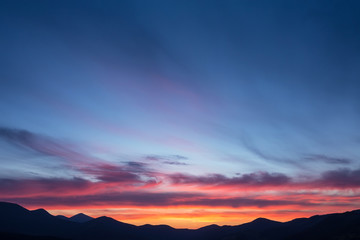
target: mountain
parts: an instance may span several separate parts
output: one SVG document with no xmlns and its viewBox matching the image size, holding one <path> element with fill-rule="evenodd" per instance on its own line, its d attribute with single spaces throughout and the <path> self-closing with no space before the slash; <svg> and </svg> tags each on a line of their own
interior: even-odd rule
<svg viewBox="0 0 360 240">
<path fill-rule="evenodd" d="M 36 236 L 20 234 L 12 233 L 6 233 L 0 232 L 0 239 L 7 240 L 66 240 L 68 239 L 56 238 L 58 237 L 44 236 Z"/>
<path fill-rule="evenodd" d="M 69 218 L 65 216 L 61 215 L 58 215 L 56 216 L 58 219 L 70 221 L 80 223 L 89 222 L 87 221 L 93 220 L 93 218 L 82 213 L 78 213 L 80 214 L 77 214 Z"/>
<path fill-rule="evenodd" d="M 81 223 L 87 222 L 93 219 L 93 218 L 82 213 L 78 213 L 80 214 L 77 214 L 69 218 L 70 221 Z"/>
<path fill-rule="evenodd" d="M 65 216 L 61 215 L 57 215 L 56 217 L 63 220 L 69 220 L 69 218 Z"/>
<path fill-rule="evenodd" d="M 12 233 L 28 235 L 39 236 L 50 236 L 62 238 L 69 238 L 68 232 L 74 232 L 79 227 L 74 223 L 69 221 L 65 221 L 54 216 L 53 216 L 43 209 L 33 210 L 35 211 L 30 211 L 18 205 L 4 202 L 0 202 L 0 232 L 5 233 Z"/>
<path fill-rule="evenodd" d="M 15 240 L 19 239 L 30 240 L 34 239 L 47 240 L 93 240 L 97 239 L 120 240 L 163 240 L 167 239 L 178 240 L 293 240 L 298 240 L 302 239 L 313 240 L 351 240 L 360 239 L 360 210 L 348 212 L 314 216 L 309 218 L 301 218 L 282 223 L 263 218 L 259 218 L 251 222 L 235 226 L 225 226 L 211 225 L 194 230 L 186 229 L 176 229 L 166 225 L 147 225 L 137 226 L 121 222 L 105 216 L 94 219 L 84 214 L 78 214 L 70 218 L 63 216 L 53 216 L 43 209 L 39 209 L 30 211 L 16 204 L 4 202 L 0 202 L 0 239 L 9 240 Z"/>
</svg>

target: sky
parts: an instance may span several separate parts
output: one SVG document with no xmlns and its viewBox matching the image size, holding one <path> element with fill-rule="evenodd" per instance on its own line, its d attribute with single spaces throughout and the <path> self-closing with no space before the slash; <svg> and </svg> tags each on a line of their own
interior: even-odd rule
<svg viewBox="0 0 360 240">
<path fill-rule="evenodd" d="M 35 1 L 5 0 L 0 3 L 0 200 L 18 203 L 30 209 L 44 208 L 53 214 L 73 215 L 80 212 L 96 217 L 105 215 L 132 224 L 166 224 L 180 228 L 196 228 L 211 224 L 236 225 L 261 217 L 282 221 L 319 214 L 360 209 L 360 14 L 360 3 L 354 0 L 300 1 L 221 0 L 85 1 Z"/>
</svg>

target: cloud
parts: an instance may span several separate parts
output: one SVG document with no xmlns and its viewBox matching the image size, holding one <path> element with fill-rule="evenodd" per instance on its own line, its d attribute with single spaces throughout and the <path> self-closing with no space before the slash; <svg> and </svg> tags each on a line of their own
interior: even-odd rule
<svg viewBox="0 0 360 240">
<path fill-rule="evenodd" d="M 0 138 L 24 151 L 33 152 L 47 156 L 55 157 L 60 158 L 69 162 L 73 165 L 79 163 L 88 162 L 96 162 L 100 160 L 84 154 L 79 151 L 74 144 L 67 143 L 63 141 L 53 138 L 38 134 L 36 134 L 26 130 L 8 128 L 0 127 Z"/>
<path fill-rule="evenodd" d="M 309 206 L 320 205 L 317 203 L 313 203 L 305 200 L 284 200 L 260 198 L 229 197 L 205 195 L 200 193 L 176 192 L 164 192 L 160 193 L 154 192 L 128 192 L 117 192 L 93 194 L 89 195 L 65 196 L 38 196 L 22 198 L 23 197 L 9 198 L 2 198 L 2 200 L 17 202 L 28 205 L 59 206 L 105 206 L 109 207 L 114 206 L 120 207 L 135 206 L 196 206 L 219 207 L 231 207 L 235 208 L 242 207 L 259 207 L 282 206 L 298 205 L 299 206 Z"/>
<path fill-rule="evenodd" d="M 187 202 L 187 205 L 213 206 L 230 206 L 235 208 L 242 207 L 256 207 L 263 208 L 261 207 L 280 206 L 290 206 L 294 205 L 303 206 L 311 206 L 318 205 L 318 204 L 302 200 L 297 201 L 291 200 L 275 200 L 267 199 L 245 198 L 241 197 L 229 198 L 223 198 L 217 197 L 219 198 L 204 198 L 198 199 L 191 201 L 191 200 Z"/>
<path fill-rule="evenodd" d="M 204 185 L 233 186 L 247 185 L 250 186 L 272 186 L 285 185 L 291 183 L 291 178 L 283 174 L 279 173 L 257 172 L 256 173 L 244 174 L 240 176 L 234 177 L 230 177 L 230 178 L 220 174 L 211 174 L 203 176 L 198 176 L 182 174 L 180 173 L 171 175 L 170 179 L 173 184 L 187 184 Z"/>
<path fill-rule="evenodd" d="M 243 133 L 241 136 L 240 140 L 243 147 L 256 156 L 260 158 L 269 162 L 281 163 L 294 165 L 302 168 L 301 164 L 291 159 L 283 158 L 271 155 L 272 154 L 269 154 L 257 147 L 255 143 L 251 140 L 250 136 L 247 135 Z"/>
<path fill-rule="evenodd" d="M 184 185 L 197 185 L 201 187 L 197 190 L 184 188 L 175 188 L 175 191 L 168 191 L 166 187 L 157 189 L 153 188 L 137 188 L 136 183 L 142 185 L 153 184 L 154 180 L 143 181 L 134 175 L 127 175 L 112 166 L 104 166 L 99 173 L 92 173 L 99 176 L 98 181 L 91 181 L 79 178 L 66 179 L 52 178 L 45 179 L 41 178 L 35 179 L 0 179 L 0 200 L 15 202 L 28 205 L 81 207 L 92 206 L 120 207 L 135 206 L 192 206 L 241 208 L 242 207 L 255 207 L 259 208 L 295 206 L 304 207 L 312 207 L 324 205 L 329 206 L 352 206 L 354 196 L 340 195 L 329 198 L 325 190 L 329 188 L 341 190 L 348 188 L 360 188 L 360 170 L 341 169 L 324 172 L 318 179 L 301 182 L 296 182 L 288 177 L 281 174 L 260 173 L 244 174 L 238 177 L 229 178 L 219 174 L 215 174 L 204 176 L 192 176 L 180 174 L 170 175 L 173 186 Z M 240 190 L 239 186 L 249 186 L 246 196 L 240 191 L 229 191 L 222 187 L 230 186 Z M 222 192 L 204 191 L 206 186 L 218 186 Z M 266 187 L 267 190 L 276 191 L 276 186 L 282 186 L 280 192 L 271 192 L 261 191 L 262 187 Z"/>
<path fill-rule="evenodd" d="M 304 169 L 308 168 L 308 166 L 304 165 L 304 163 L 309 162 L 313 162 L 313 161 L 326 163 L 328 164 L 332 164 L 345 165 L 350 164 L 353 162 L 351 159 L 345 158 L 341 158 L 328 156 L 324 154 L 307 154 L 305 157 L 295 161 L 296 158 L 292 159 L 283 158 L 274 156 L 267 153 L 258 148 L 253 142 L 250 137 L 245 134 L 243 134 L 241 138 L 241 142 L 244 147 L 250 152 L 258 157 L 267 161 L 274 162 L 289 164 L 295 166 L 299 168 Z"/>
<path fill-rule="evenodd" d="M 0 138 L 24 151 L 29 151 L 44 155 L 58 158 L 64 160 L 62 168 L 76 170 L 77 174 L 85 177 L 104 182 L 111 182 L 141 185 L 145 185 L 151 183 L 155 183 L 151 173 L 146 168 L 146 164 L 139 162 L 124 162 L 124 165 L 108 162 L 102 159 L 93 157 L 79 151 L 76 145 L 64 142 L 57 139 L 37 134 L 24 130 L 5 128 L 0 128 Z"/>
<path fill-rule="evenodd" d="M 23 150 L 32 151 L 36 151 L 36 152 L 52 156 L 57 156 L 64 151 L 63 147 L 59 144 L 58 144 L 51 140 L 39 135 L 30 132 L 25 130 L 5 128 L 3 126 L 0 130 L 0 138 L 13 145 Z"/>
<path fill-rule="evenodd" d="M 64 160 L 70 166 L 67 166 L 88 173 L 97 173 L 98 176 L 101 171 L 107 172 L 113 176 L 117 175 L 116 178 L 120 178 L 125 177 L 125 171 L 129 172 L 126 177 L 130 177 L 136 173 L 142 173 L 146 175 L 147 168 L 146 170 L 147 163 L 139 161 L 124 161 L 124 166 L 112 164 L 102 164 L 107 161 L 88 155 L 79 150 L 79 147 L 72 143 L 70 143 L 46 136 L 38 134 L 25 130 L 0 127 L 0 138 L 4 140 L 8 143 L 15 146 L 21 150 L 58 158 Z M 149 155 L 144 157 L 147 160 L 158 161 L 164 164 L 175 165 L 187 165 L 189 164 L 182 161 L 189 159 L 187 157 L 180 155 Z M 109 180 L 111 177 L 105 177 Z M 88 169 L 94 168 L 93 171 Z"/>
<path fill-rule="evenodd" d="M 349 164 L 353 161 L 352 160 L 345 158 L 340 158 L 332 157 L 320 154 L 311 154 L 307 156 L 306 155 L 305 160 L 314 161 L 319 161 L 330 164 Z"/>
<path fill-rule="evenodd" d="M 147 160 L 156 161 L 160 162 L 164 164 L 175 165 L 181 165 L 186 166 L 184 165 L 189 165 L 189 164 L 182 161 L 187 160 L 188 160 L 188 158 L 184 156 L 180 155 L 149 155 L 144 157 Z"/>
<path fill-rule="evenodd" d="M 317 177 L 309 177 L 304 180 L 304 178 L 291 177 L 281 173 L 256 172 L 247 174 L 240 175 L 235 177 L 228 177 L 221 174 L 210 174 L 202 176 L 198 176 L 179 173 L 169 175 L 168 178 L 171 183 L 175 185 L 188 185 L 204 187 L 212 186 L 217 187 L 247 187 L 254 190 L 264 188 L 271 189 L 275 189 L 279 187 L 290 190 L 295 189 L 328 189 L 326 188 L 343 189 L 360 188 L 360 169 L 353 170 L 344 168 L 342 169 L 333 170 L 324 172 Z"/>
<path fill-rule="evenodd" d="M 188 158 L 184 156 L 180 155 L 148 155 L 144 157 L 145 159 L 150 160 L 156 161 L 169 160 L 187 160 Z"/>
<path fill-rule="evenodd" d="M 189 164 L 181 162 L 175 161 L 164 161 L 161 163 L 172 165 L 181 165 L 186 166 L 184 165 L 189 165 Z"/>
<path fill-rule="evenodd" d="M 28 204 L 52 205 L 79 206 L 86 206 L 90 205 L 97 206 L 155 206 L 182 205 L 187 205 L 187 200 L 198 197 L 203 195 L 196 193 L 189 193 L 173 192 L 169 193 L 165 192 L 159 193 L 139 191 L 135 192 L 127 191 L 121 192 L 111 192 L 95 194 L 86 195 L 70 196 L 59 196 L 55 197 L 51 196 L 41 197 L 28 197 L 24 198 L 20 197 L 14 198 L 1 198 L 6 200 Z"/>
<path fill-rule="evenodd" d="M 11 201 L 29 205 L 60 206 L 161 206 L 192 206 L 241 208 L 242 207 L 254 207 L 258 208 L 291 206 L 312 207 L 324 204 L 329 206 L 353 204 L 345 198 L 336 200 L 329 200 L 327 196 L 322 195 L 322 190 L 331 189 L 360 189 L 360 169 L 337 169 L 324 172 L 318 176 L 305 179 L 287 175 L 283 173 L 262 171 L 231 176 L 216 173 L 203 175 L 192 175 L 185 173 L 170 174 L 154 171 L 148 167 L 153 163 L 177 165 L 185 165 L 187 157 L 179 155 L 147 155 L 139 161 L 123 161 L 118 163 L 108 162 L 102 159 L 93 157 L 78 150 L 75 145 L 52 138 L 17 129 L 0 128 L 0 138 L 5 141 L 25 151 L 33 152 L 62 159 L 68 168 L 75 170 L 75 175 L 68 178 L 23 178 L 17 177 L 0 179 L 0 199 L 6 201 Z M 330 164 L 345 164 L 349 162 L 345 159 L 332 158 L 322 155 L 311 155 L 310 158 L 315 158 Z M 297 191 L 310 191 L 314 190 L 320 192 L 313 195 L 294 198 L 290 193 Z M 232 191 L 232 189 L 240 190 L 245 189 L 251 193 L 259 193 L 245 196 L 238 191 Z M 274 194 L 270 195 L 262 190 L 275 191 L 282 191 L 281 196 Z M 218 191 L 223 191 L 220 195 Z"/>
<path fill-rule="evenodd" d="M 81 171 L 92 176 L 95 176 L 97 180 L 99 180 L 105 182 L 123 182 L 134 183 L 138 183 L 142 182 L 139 175 L 135 173 L 126 170 L 123 166 L 119 166 L 111 164 L 107 164 L 103 163 L 105 164 L 99 164 L 95 166 L 90 166 L 82 168 L 79 170 Z"/>
<path fill-rule="evenodd" d="M 123 162 L 129 167 L 139 169 L 144 169 L 147 165 L 146 163 L 134 161 L 126 161 L 128 162 Z"/>
<path fill-rule="evenodd" d="M 360 188 L 360 169 L 356 169 L 354 170 L 343 168 L 344 169 L 340 169 L 328 171 L 323 173 L 320 178 L 314 182 L 316 185 L 324 187 L 345 188 Z"/>
<path fill-rule="evenodd" d="M 94 190 L 97 184 L 84 179 L 78 178 L 65 179 L 61 178 L 37 178 L 35 179 L 0 179 L 0 197 L 5 198 L 11 196 L 16 196 L 20 197 L 45 195 L 46 196 L 53 195 L 82 194 L 86 193 L 90 190 Z"/>
<path fill-rule="evenodd" d="M 179 160 L 187 160 L 188 158 L 184 156 L 180 155 L 170 155 L 171 158 Z"/>
</svg>

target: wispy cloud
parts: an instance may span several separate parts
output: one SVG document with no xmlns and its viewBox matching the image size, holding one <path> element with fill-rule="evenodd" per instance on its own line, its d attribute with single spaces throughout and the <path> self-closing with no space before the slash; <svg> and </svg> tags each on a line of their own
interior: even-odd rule
<svg viewBox="0 0 360 240">
<path fill-rule="evenodd" d="M 188 159 L 188 158 L 184 156 L 180 155 L 148 155 L 144 157 L 147 160 L 160 162 L 164 164 L 175 165 L 189 165 L 189 163 L 183 161 L 189 160 Z"/>
<path fill-rule="evenodd" d="M 269 163 L 278 164 L 289 164 L 293 166 L 296 166 L 300 168 L 304 167 L 298 162 L 293 159 L 290 159 L 276 156 L 268 153 L 257 146 L 254 142 L 249 135 L 243 133 L 240 138 L 240 141 L 243 147 L 248 151 L 259 158 Z"/>
<path fill-rule="evenodd" d="M 305 157 L 305 160 L 312 161 L 317 161 L 326 163 L 331 164 L 340 164 L 344 165 L 352 163 L 352 160 L 347 158 L 343 158 L 333 157 L 321 154 L 310 154 Z"/>
<path fill-rule="evenodd" d="M 181 155 L 149 155 L 128 159 L 124 158 L 115 162 L 107 161 L 99 157 L 94 157 L 80 150 L 75 144 L 23 130 L 16 129 L 0 128 L 0 138 L 24 152 L 35 153 L 43 156 L 56 158 L 64 162 L 65 167 L 73 170 L 74 174 L 66 178 L 54 176 L 38 176 L 28 177 L 24 176 L 4 177 L 0 178 L 0 200 L 15 202 L 29 206 L 61 208 L 115 208 L 119 207 L 136 208 L 167 208 L 171 207 L 198 208 L 251 209 L 261 210 L 268 209 L 292 210 L 305 209 L 315 209 L 320 207 L 333 208 L 343 207 L 352 208 L 360 196 L 346 194 L 346 192 L 357 192 L 360 188 L 360 169 L 339 168 L 306 178 L 277 172 L 258 171 L 231 176 L 218 173 L 209 174 L 169 173 L 163 172 L 159 165 L 163 164 L 176 165 L 188 164 L 188 158 Z M 351 160 L 334 158 L 323 155 L 312 155 L 306 160 L 324 162 L 331 165 L 348 164 Z M 335 191 L 339 194 L 330 198 L 330 193 Z"/>
<path fill-rule="evenodd" d="M 60 158 L 64 160 L 73 165 L 84 163 L 94 163 L 99 161 L 99 160 L 83 153 L 72 143 L 68 143 L 64 141 L 53 138 L 39 134 L 34 133 L 26 130 L 8 128 L 0 127 L 0 138 L 24 151 L 33 152 L 47 156 Z"/>
<path fill-rule="evenodd" d="M 151 173 L 145 169 L 145 164 L 138 162 L 125 162 L 125 164 L 115 163 L 91 156 L 79 150 L 75 144 L 66 142 L 53 138 L 37 134 L 24 130 L 4 128 L 0 128 L 0 137 L 9 143 L 16 146 L 23 151 L 35 152 L 44 156 L 56 157 L 57 158 L 63 160 L 63 168 L 74 170 L 81 176 L 97 181 L 108 182 L 114 182 L 128 184 L 134 184 L 138 185 L 145 184 L 149 181 L 153 184 L 154 179 L 149 179 Z M 15 179 L 20 177 L 18 176 L 14 176 Z"/>
</svg>

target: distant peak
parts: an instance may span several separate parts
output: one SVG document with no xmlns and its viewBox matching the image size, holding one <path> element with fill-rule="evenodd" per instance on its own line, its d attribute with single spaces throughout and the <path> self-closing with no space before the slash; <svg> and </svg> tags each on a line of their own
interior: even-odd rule
<svg viewBox="0 0 360 240">
<path fill-rule="evenodd" d="M 42 208 L 38 208 L 40 209 L 31 210 L 31 212 L 48 212 L 44 209 Z"/>
<path fill-rule="evenodd" d="M 220 226 L 216 224 L 213 224 L 209 225 L 199 228 L 200 229 L 210 229 L 219 228 Z"/>
<path fill-rule="evenodd" d="M 15 214 L 19 214 L 25 212 L 30 212 L 27 209 L 17 204 L 8 202 L 0 202 L 0 207 L 1 213 L 10 213 L 10 212 Z"/>
<path fill-rule="evenodd" d="M 69 218 L 63 215 L 57 215 L 56 217 L 63 220 L 69 220 Z"/>
<path fill-rule="evenodd" d="M 208 227 L 221 227 L 219 225 L 215 224 L 210 224 L 212 225 L 208 225 Z"/>
<path fill-rule="evenodd" d="M 141 225 L 141 227 L 147 228 L 151 228 L 166 229 L 174 229 L 174 228 L 168 225 L 164 224 L 155 225 L 149 224 L 143 224 L 145 225 Z"/>
<path fill-rule="evenodd" d="M 45 210 L 46 209 L 41 208 L 40 209 L 32 210 L 31 212 L 36 214 L 47 215 L 52 215 Z"/>
<path fill-rule="evenodd" d="M 254 223 L 254 222 L 257 223 L 280 223 L 280 222 L 265 218 L 260 218 L 262 217 L 258 218 L 251 222 Z"/>
<path fill-rule="evenodd" d="M 258 218 L 252 221 L 253 222 L 260 222 L 258 223 L 267 222 L 274 222 L 274 221 L 269 219 L 260 217 L 261 218 Z"/>
<path fill-rule="evenodd" d="M 96 220 L 103 221 L 116 221 L 116 220 L 110 217 L 105 216 L 101 216 L 101 217 L 96 218 Z"/>
<path fill-rule="evenodd" d="M 83 216 L 88 217 L 89 217 L 89 216 L 83 213 L 79 213 L 71 217 L 80 217 L 78 216 L 85 217 Z"/>
<path fill-rule="evenodd" d="M 80 214 L 77 214 L 69 218 L 70 221 L 81 223 L 87 222 L 93 219 L 93 218 L 89 216 L 82 213 L 78 213 Z"/>
<path fill-rule="evenodd" d="M 126 223 L 116 220 L 113 218 L 105 216 L 100 216 L 102 217 L 99 217 L 95 219 L 94 220 L 94 221 L 102 223 L 116 224 L 124 226 L 128 226 L 135 227 L 134 225 Z"/>
<path fill-rule="evenodd" d="M 261 218 L 261 217 L 256 219 L 251 222 L 243 224 L 243 225 L 247 226 L 260 227 L 268 227 L 278 225 L 283 223 L 276 221 L 265 218 Z"/>
<path fill-rule="evenodd" d="M 0 206 L 4 207 L 8 207 L 19 208 L 25 209 L 25 208 L 17 204 L 8 202 L 0 202 Z"/>
</svg>

